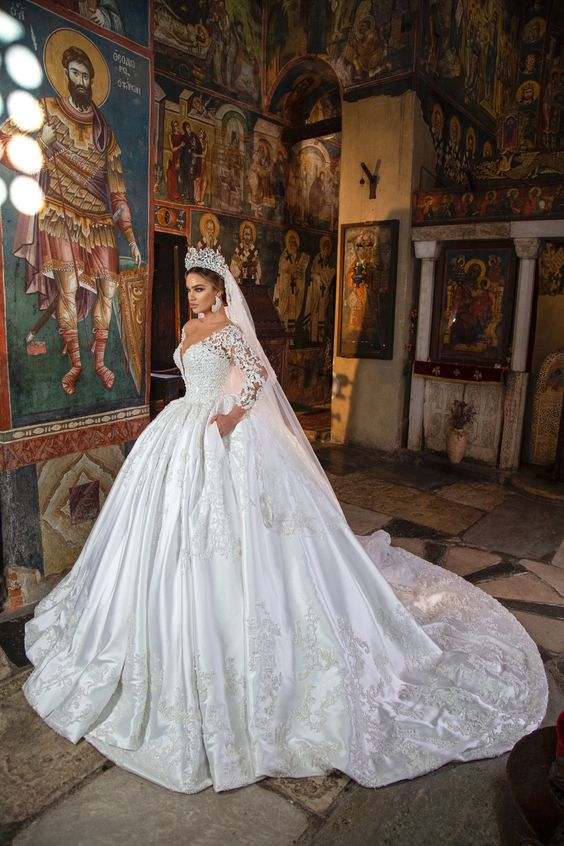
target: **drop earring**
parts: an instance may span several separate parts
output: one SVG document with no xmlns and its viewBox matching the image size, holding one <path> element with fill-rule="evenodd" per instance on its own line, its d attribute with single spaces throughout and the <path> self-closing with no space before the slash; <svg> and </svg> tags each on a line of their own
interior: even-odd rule
<svg viewBox="0 0 564 846">
<path fill-rule="evenodd" d="M 213 313 L 217 313 L 220 309 L 222 304 L 222 300 L 220 295 L 218 294 L 217 293 L 214 304 L 211 306 L 211 310 Z"/>
</svg>

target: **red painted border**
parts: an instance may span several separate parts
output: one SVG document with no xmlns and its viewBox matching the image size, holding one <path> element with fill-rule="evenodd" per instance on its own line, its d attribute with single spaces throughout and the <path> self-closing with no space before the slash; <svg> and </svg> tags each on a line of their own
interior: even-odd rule
<svg viewBox="0 0 564 846">
<path fill-rule="evenodd" d="M 137 438 L 150 421 L 149 415 L 146 416 L 83 429 L 76 431 L 68 431 L 40 437 L 0 444 L 0 473 L 20 467 L 48 460 L 72 453 L 125 442 Z"/>
<path fill-rule="evenodd" d="M 0 213 L 0 430 L 6 430 L 11 428 L 11 415 L 9 381 L 8 360 L 6 316 L 4 284 L 4 278 L 3 241 L 2 218 Z"/>
<path fill-rule="evenodd" d="M 152 55 L 149 60 L 150 74 L 151 94 L 149 120 L 149 156 L 148 179 L 148 230 L 147 247 L 148 251 L 147 264 L 147 283 L 145 333 L 145 404 L 149 403 L 150 388 L 151 352 L 151 317 L 154 263 L 154 193 L 153 184 L 156 143 L 154 143 L 155 123 L 154 72 L 154 61 Z"/>
</svg>

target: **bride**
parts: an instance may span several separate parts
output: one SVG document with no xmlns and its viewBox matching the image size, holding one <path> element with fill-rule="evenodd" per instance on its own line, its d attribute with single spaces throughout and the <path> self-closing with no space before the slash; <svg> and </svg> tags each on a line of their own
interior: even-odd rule
<svg viewBox="0 0 564 846">
<path fill-rule="evenodd" d="M 371 788 L 423 774 L 446 763 L 499 755 L 538 725 L 546 709 L 547 683 L 539 653 L 524 629 L 498 602 L 456 576 L 390 544 L 386 532 L 356 538 L 347 525 L 337 499 L 291 409 L 255 333 L 245 299 L 219 253 L 191 248 L 186 260 L 189 303 L 199 316 L 186 324 L 174 357 L 186 383 L 186 395 L 168 405 L 137 439 L 71 572 L 39 604 L 26 629 L 26 651 L 35 668 L 23 687 L 28 701 L 52 728 L 75 743 L 83 736 L 116 764 L 174 790 L 190 793 L 212 786 L 218 792 L 273 776 L 304 777 L 339 770 Z"/>
</svg>

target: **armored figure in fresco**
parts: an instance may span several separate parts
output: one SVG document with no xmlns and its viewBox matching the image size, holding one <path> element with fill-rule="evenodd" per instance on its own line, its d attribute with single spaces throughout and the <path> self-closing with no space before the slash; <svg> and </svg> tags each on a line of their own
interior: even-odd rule
<svg viewBox="0 0 564 846">
<path fill-rule="evenodd" d="M 44 161 L 38 180 L 46 198 L 42 207 L 35 216 L 20 215 L 15 237 L 14 254 L 26 261 L 26 293 L 38 293 L 40 309 L 54 311 L 71 367 L 62 380 L 62 386 L 69 395 L 73 394 L 82 368 L 79 346 L 78 323 L 92 311 L 93 345 L 96 372 L 106 389 L 112 389 L 115 374 L 104 364 L 104 354 L 109 333 L 113 298 L 120 281 L 118 243 L 115 229 L 117 225 L 127 240 L 132 258 L 138 266 L 142 260 L 134 235 L 121 162 L 121 151 L 112 129 L 94 101 L 92 87 L 95 72 L 93 62 L 84 50 L 70 45 L 61 56 L 69 96 L 45 98 L 42 102 L 45 120 L 38 138 Z M 17 128 L 10 120 L 0 126 L 0 162 L 10 165 L 7 147 Z"/>
</svg>

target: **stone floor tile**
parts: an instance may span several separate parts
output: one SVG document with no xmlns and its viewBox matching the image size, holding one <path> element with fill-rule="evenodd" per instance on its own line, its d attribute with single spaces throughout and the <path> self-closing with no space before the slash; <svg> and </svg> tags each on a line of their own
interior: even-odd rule
<svg viewBox="0 0 564 846">
<path fill-rule="evenodd" d="M 437 490 L 437 493 L 440 497 L 477 508 L 481 510 L 488 511 L 501 504 L 507 497 L 507 490 L 499 485 L 490 483 L 473 481 L 459 481 Z"/>
<path fill-rule="evenodd" d="M 466 574 L 465 578 L 472 584 L 478 585 L 482 582 L 488 582 L 494 579 L 505 579 L 511 576 L 519 574 L 527 574 L 527 569 L 510 560 L 501 560 L 501 561 L 471 573 Z"/>
<path fill-rule="evenodd" d="M 499 827 L 499 806 L 506 782 L 505 775 L 506 755 L 493 759 L 468 763 L 447 765 L 427 775 L 374 790 L 354 786 L 343 798 L 322 827 L 315 832 L 308 833 L 300 842 L 300 846 L 501 846 Z"/>
<path fill-rule="evenodd" d="M 0 685 L 0 782 L 2 786 L 2 800 L 0 804 L 0 821 L 3 825 L 24 820 L 42 810 L 93 773 L 101 768 L 106 759 L 85 741 L 74 744 L 60 736 L 47 726 L 26 701 L 20 688 L 28 673 L 24 671 Z"/>
<path fill-rule="evenodd" d="M 286 798 L 318 816 L 324 817 L 345 789 L 350 782 L 350 778 L 344 774 L 336 772 L 327 776 L 322 776 L 298 779 L 286 778 L 270 778 L 260 782 L 261 786 L 273 790 Z"/>
<path fill-rule="evenodd" d="M 8 678 L 12 675 L 13 669 L 11 664 L 4 651 L 0 647 L 0 682 Z"/>
<path fill-rule="evenodd" d="M 434 490 L 453 482 L 453 475 L 442 470 L 427 466 L 408 463 L 396 462 L 382 460 L 370 467 L 370 475 L 382 480 L 430 491 Z M 359 466 L 360 470 L 365 469 Z"/>
<path fill-rule="evenodd" d="M 346 447 L 334 444 L 315 446 L 315 451 L 319 461 L 326 472 L 340 476 L 344 475 L 371 467 L 379 462 L 380 460 L 376 453 L 359 448 L 353 447 Z"/>
<path fill-rule="evenodd" d="M 216 794 L 211 788 L 196 794 L 188 795 L 168 790 L 116 767 L 102 774 L 40 817 L 14 839 L 13 846 L 60 846 L 64 844 L 86 846 L 107 846 L 114 843 L 123 846 L 161 846 L 165 844 L 185 844 L 189 846 L 223 846 L 227 844 L 251 846 L 290 846 L 305 830 L 309 822 L 306 813 L 281 797 L 256 785 Z"/>
<path fill-rule="evenodd" d="M 527 558 L 531 560 L 540 560 L 557 549 L 564 537 L 564 508 L 551 502 L 535 500 L 514 493 L 502 503 L 487 514 L 481 520 L 466 531 L 463 537 L 466 543 L 505 553 L 518 558 Z"/>
<path fill-rule="evenodd" d="M 450 571 L 462 577 L 498 563 L 502 559 L 498 554 L 472 548 L 468 547 L 452 547 L 447 552 L 443 566 Z"/>
<path fill-rule="evenodd" d="M 400 537 L 419 538 L 431 541 L 441 542 L 453 538 L 450 534 L 436 530 L 427 526 L 423 526 L 400 518 L 394 518 L 386 525 L 385 529 L 391 536 Z"/>
<path fill-rule="evenodd" d="M 383 506 L 387 514 L 438 530 L 451 536 L 456 535 L 465 530 L 483 517 L 483 512 L 471 507 L 444 500 L 430 493 L 406 486 L 383 481 L 374 478 L 368 469 L 366 472 L 353 473 L 343 477 L 332 476 L 331 481 L 340 500 L 380 512 Z"/>
<path fill-rule="evenodd" d="M 563 540 L 556 551 L 552 559 L 552 564 L 559 567 L 564 569 L 564 540 Z"/>
<path fill-rule="evenodd" d="M 362 535 L 369 534 L 384 527 L 392 518 L 388 515 L 384 514 L 367 509 L 348 503 L 343 503 L 342 508 L 349 525 L 355 534 Z"/>
<path fill-rule="evenodd" d="M 545 651 L 557 654 L 564 653 L 564 621 L 554 619 L 527 612 L 511 610 L 514 615 L 528 632 L 537 645 Z"/>
<path fill-rule="evenodd" d="M 559 606 L 564 606 L 564 598 L 552 587 L 532 573 L 525 573 L 510 576 L 506 578 L 497 578 L 490 581 L 479 581 L 478 586 L 487 593 L 499 599 L 513 599 L 539 603 L 546 603 Z"/>
<path fill-rule="evenodd" d="M 518 563 L 523 566 L 528 570 L 536 575 L 553 588 L 564 598 L 564 571 L 554 565 L 531 561 L 522 558 Z"/>
<path fill-rule="evenodd" d="M 392 537 L 391 544 L 393 546 L 402 548 L 422 558 L 426 557 L 425 547 L 426 548 L 425 541 L 417 538 Z"/>
</svg>

